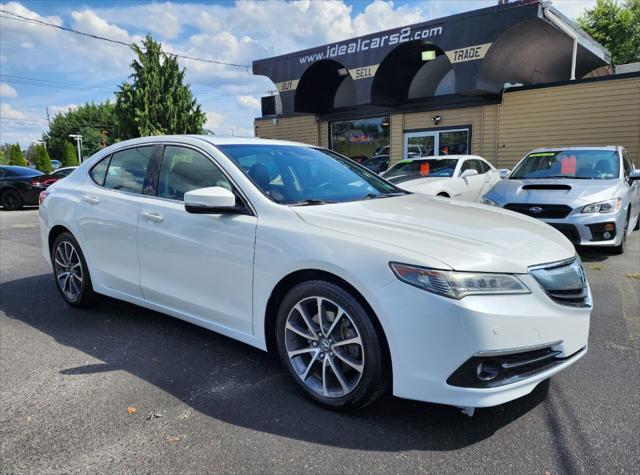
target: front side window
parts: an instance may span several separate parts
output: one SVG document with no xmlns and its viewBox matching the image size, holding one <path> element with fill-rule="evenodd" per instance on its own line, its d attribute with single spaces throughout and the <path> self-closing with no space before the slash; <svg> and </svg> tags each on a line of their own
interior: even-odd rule
<svg viewBox="0 0 640 475">
<path fill-rule="evenodd" d="M 461 173 L 467 170 L 475 170 L 479 173 L 477 174 L 481 174 L 485 173 L 485 171 L 480 160 L 474 159 L 468 159 L 470 160 L 465 160 L 465 161 L 462 165 L 460 173 Z"/>
<path fill-rule="evenodd" d="M 277 203 L 286 204 L 320 204 L 328 202 L 342 202 L 373 198 L 406 193 L 346 158 L 325 150 L 301 146 L 267 145 L 221 145 L 220 149 L 245 173 L 262 192 Z"/>
<path fill-rule="evenodd" d="M 201 188 L 221 186 L 231 190 L 231 185 L 218 167 L 202 154 L 192 149 L 176 146 L 166 146 L 161 164 L 157 196 L 165 198 L 182 201 L 186 192 Z"/>
<path fill-rule="evenodd" d="M 135 193 L 142 193 L 146 172 L 154 146 L 145 146 L 127 149 L 113 154 L 108 168 L 104 182 L 104 186 L 107 188 Z"/>
<path fill-rule="evenodd" d="M 560 151 L 536 152 L 530 154 L 517 166 L 509 177 L 511 179 L 548 179 L 552 178 L 577 179 L 594 179 L 601 180 L 618 178 L 620 174 L 620 159 L 617 151 L 609 150 L 572 149 Z"/>
<path fill-rule="evenodd" d="M 385 179 L 403 176 L 444 177 L 452 177 L 454 173 L 458 160 L 456 159 L 425 159 L 423 160 L 407 160 L 399 162 L 384 174 Z"/>
</svg>

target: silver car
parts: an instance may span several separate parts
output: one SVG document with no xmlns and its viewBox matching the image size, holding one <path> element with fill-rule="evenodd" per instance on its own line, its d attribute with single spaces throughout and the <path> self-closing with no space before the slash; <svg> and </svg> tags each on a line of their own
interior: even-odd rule
<svg viewBox="0 0 640 475">
<path fill-rule="evenodd" d="M 627 235 L 638 226 L 640 207 L 640 170 L 636 169 L 626 149 L 621 146 L 600 147 L 573 147 L 541 148 L 532 151 L 517 164 L 506 180 L 501 180 L 481 199 L 484 204 L 501 207 L 542 220 L 562 232 L 576 246 L 610 246 L 615 253 L 623 253 Z"/>
</svg>

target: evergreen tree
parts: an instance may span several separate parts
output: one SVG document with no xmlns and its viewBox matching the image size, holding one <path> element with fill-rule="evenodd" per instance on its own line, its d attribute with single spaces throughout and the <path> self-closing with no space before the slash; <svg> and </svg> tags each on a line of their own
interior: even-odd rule
<svg viewBox="0 0 640 475">
<path fill-rule="evenodd" d="M 47 150 L 45 146 L 41 144 L 36 147 L 34 158 L 34 164 L 36 169 L 44 173 L 48 174 L 52 172 L 52 167 L 50 158 Z"/>
<path fill-rule="evenodd" d="M 117 119 L 117 135 L 123 139 L 153 135 L 201 133 L 206 120 L 206 116 L 192 94 L 189 86 L 184 84 L 185 69 L 180 69 L 177 59 L 162 52 L 160 43 L 155 42 L 148 34 L 141 46 L 135 45 L 131 46 L 137 56 L 131 64 L 133 72 L 130 77 L 132 81 L 121 84 L 116 94 L 115 112 Z"/>
<path fill-rule="evenodd" d="M 14 144 L 9 147 L 8 159 L 9 165 L 20 166 L 27 167 L 27 162 L 24 157 L 24 155 L 18 143 Z"/>
<path fill-rule="evenodd" d="M 65 140 L 62 153 L 61 162 L 61 167 L 66 167 L 75 166 L 79 165 L 77 157 L 76 151 L 71 143 Z"/>
<path fill-rule="evenodd" d="M 2 149 L 0 149 L 0 165 L 9 165 L 9 161 L 7 156 L 5 155 L 5 151 Z"/>
</svg>

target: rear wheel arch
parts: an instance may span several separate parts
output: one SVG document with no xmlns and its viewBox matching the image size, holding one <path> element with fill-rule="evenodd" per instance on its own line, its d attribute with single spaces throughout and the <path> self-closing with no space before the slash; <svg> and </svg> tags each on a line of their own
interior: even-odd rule
<svg viewBox="0 0 640 475">
<path fill-rule="evenodd" d="M 267 348 L 269 352 L 277 350 L 276 341 L 276 325 L 277 315 L 280 304 L 289 291 L 299 284 L 305 282 L 317 280 L 330 282 L 342 288 L 351 294 L 366 311 L 370 317 L 379 337 L 383 347 L 384 364 L 390 379 L 391 375 L 391 360 L 389 347 L 385 332 L 376 314 L 365 298 L 358 290 L 345 280 L 338 276 L 329 272 L 316 269 L 306 269 L 293 272 L 281 279 L 272 291 L 266 307 L 264 329 Z"/>
<path fill-rule="evenodd" d="M 53 251 L 53 246 L 58 236 L 64 232 L 67 232 L 73 236 L 74 234 L 67 228 L 61 225 L 55 225 L 50 229 L 48 237 L 48 242 L 49 256 Z"/>
</svg>

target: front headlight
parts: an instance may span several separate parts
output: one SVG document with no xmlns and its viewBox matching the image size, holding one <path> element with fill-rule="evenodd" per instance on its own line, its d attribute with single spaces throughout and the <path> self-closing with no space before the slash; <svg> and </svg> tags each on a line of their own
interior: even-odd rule
<svg viewBox="0 0 640 475">
<path fill-rule="evenodd" d="M 390 267 L 399 280 L 427 291 L 450 298 L 460 299 L 468 295 L 505 294 L 526 294 L 531 292 L 515 275 L 507 274 L 477 273 L 439 270 L 391 262 Z"/>
<path fill-rule="evenodd" d="M 481 203 L 486 205 L 498 207 L 501 207 L 498 203 L 484 196 L 484 197 L 481 198 Z"/>
<path fill-rule="evenodd" d="M 597 213 L 595 212 L 604 213 L 608 213 L 616 211 L 620 209 L 622 205 L 622 198 L 615 198 L 613 199 L 604 201 L 590 204 L 586 206 L 582 209 L 582 213 Z"/>
</svg>

